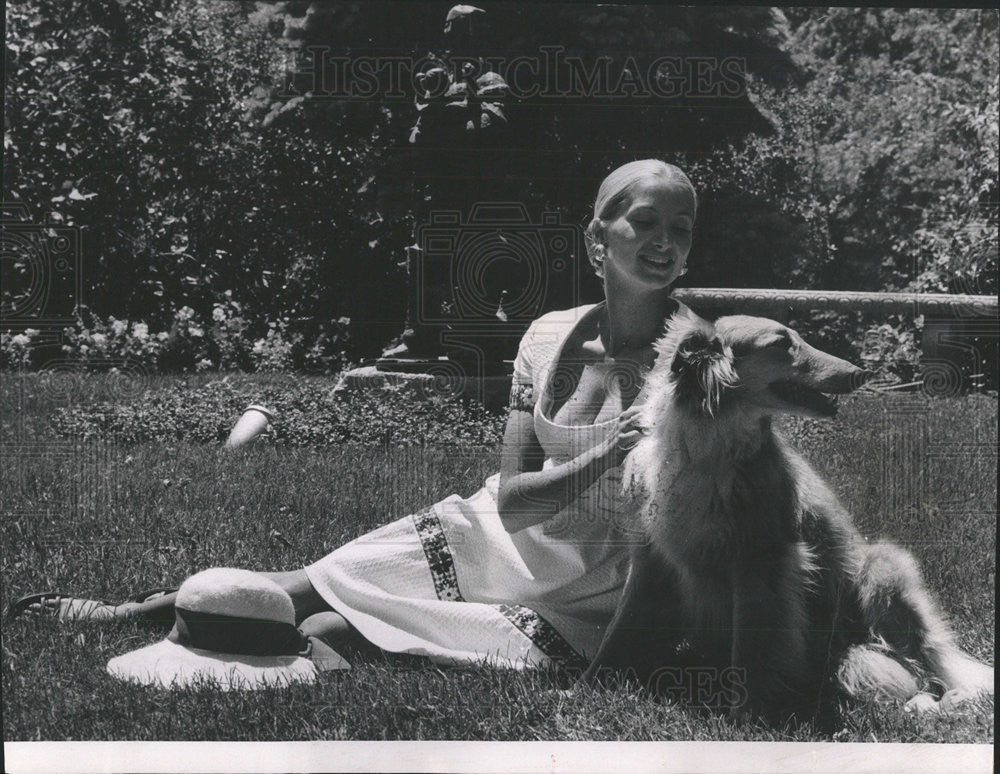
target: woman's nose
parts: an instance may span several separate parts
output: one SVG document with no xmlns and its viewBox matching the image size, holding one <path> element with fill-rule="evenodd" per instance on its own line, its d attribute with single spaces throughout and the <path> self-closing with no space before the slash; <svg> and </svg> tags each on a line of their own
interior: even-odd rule
<svg viewBox="0 0 1000 774">
<path fill-rule="evenodd" d="M 663 235 L 658 236 L 653 239 L 653 245 L 655 249 L 662 252 L 668 249 L 670 245 L 670 241 L 667 235 L 663 234 Z"/>
</svg>

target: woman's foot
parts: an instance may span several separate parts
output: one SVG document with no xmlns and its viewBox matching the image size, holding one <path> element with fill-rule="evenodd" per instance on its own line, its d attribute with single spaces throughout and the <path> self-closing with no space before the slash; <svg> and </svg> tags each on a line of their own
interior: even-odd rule
<svg viewBox="0 0 1000 774">
<path fill-rule="evenodd" d="M 74 597 L 56 592 L 34 594 L 23 597 L 11 605 L 7 615 L 11 619 L 24 615 L 35 618 L 52 617 L 62 621 L 77 620 L 102 620 L 139 617 L 157 621 L 161 618 L 173 622 L 173 601 L 176 589 L 170 588 L 158 588 L 145 591 L 125 602 L 116 605 L 105 601 Z"/>
<path fill-rule="evenodd" d="M 61 621 L 86 620 L 106 620 L 133 617 L 138 611 L 139 603 L 131 602 L 114 605 L 101 601 L 53 595 L 41 598 L 24 606 L 19 612 L 23 615 L 36 618 L 53 617 Z"/>
</svg>

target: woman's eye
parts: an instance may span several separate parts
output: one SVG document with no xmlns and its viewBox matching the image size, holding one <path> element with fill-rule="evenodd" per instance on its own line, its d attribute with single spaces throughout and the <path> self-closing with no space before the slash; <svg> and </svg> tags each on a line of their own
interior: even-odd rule
<svg viewBox="0 0 1000 774">
<path fill-rule="evenodd" d="M 789 346 L 790 342 L 786 337 L 782 336 L 770 342 L 765 345 L 766 348 L 786 348 Z"/>
<path fill-rule="evenodd" d="M 635 227 L 642 228 L 649 228 L 653 225 L 653 221 L 642 219 L 633 219 L 633 223 Z"/>
</svg>

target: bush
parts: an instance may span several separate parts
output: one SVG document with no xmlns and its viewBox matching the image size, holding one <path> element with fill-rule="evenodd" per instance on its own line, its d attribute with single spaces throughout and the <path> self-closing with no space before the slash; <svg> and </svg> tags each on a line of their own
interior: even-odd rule
<svg viewBox="0 0 1000 774">
<path fill-rule="evenodd" d="M 172 321 L 167 329 L 153 332 L 147 323 L 112 318 L 102 319 L 84 309 L 74 326 L 63 329 L 61 346 L 56 350 L 37 329 L 27 329 L 20 333 L 4 332 L 0 345 L 3 368 L 43 368 L 54 362 L 75 364 L 86 370 L 102 371 L 125 366 L 146 372 L 187 373 L 210 370 L 275 372 L 296 371 L 331 374 L 343 369 L 350 319 L 344 318 L 307 326 L 286 318 L 271 323 L 258 335 L 254 334 L 263 326 L 252 324 L 241 315 L 241 305 L 228 299 L 213 306 L 210 319 L 203 319 L 192 307 L 184 306 L 174 312 Z"/>
<path fill-rule="evenodd" d="M 4 178 L 4 200 L 25 206 L 32 222 L 79 228 L 86 261 L 86 300 L 105 325 L 114 319 L 141 322 L 172 337 L 162 352 L 169 370 L 255 365 L 250 349 L 228 347 L 241 323 L 254 340 L 268 337 L 268 323 L 286 321 L 279 335 L 293 346 L 290 366 L 334 369 L 345 339 L 338 318 L 356 319 L 377 308 L 386 325 L 358 325 L 350 344 L 370 354 L 403 326 L 403 273 L 390 246 L 408 243 L 396 224 L 381 222 L 374 211 L 375 190 L 369 180 L 388 141 L 380 136 L 385 118 L 375 101 L 357 106 L 374 114 L 372 121 L 317 121 L 290 127 L 260 125 L 267 95 L 283 76 L 284 54 L 253 4 L 237 3 L 96 0 L 74 3 L 70 20 L 62 3 L 51 0 L 25 0 L 8 8 Z M 5 309 L 31 289 L 4 260 L 3 298 Z M 93 347 L 83 330 L 104 336 L 108 333 L 82 312 L 81 337 L 68 345 Z M 183 306 L 194 311 L 202 337 L 175 318 Z M 210 333 L 219 305 L 226 309 L 229 331 Z M 259 359 L 268 367 L 282 361 L 272 340 Z"/>
</svg>

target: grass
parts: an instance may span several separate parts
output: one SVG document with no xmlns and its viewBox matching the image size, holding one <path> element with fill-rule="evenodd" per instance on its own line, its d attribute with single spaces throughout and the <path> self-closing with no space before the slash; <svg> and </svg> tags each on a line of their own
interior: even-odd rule
<svg viewBox="0 0 1000 774">
<path fill-rule="evenodd" d="M 261 445 L 245 453 L 227 454 L 215 445 L 161 437 L 125 443 L 103 438 L 73 442 L 54 432 L 52 419 L 67 397 L 32 376 L 3 379 L 5 463 L 2 527 L 2 605 L 25 593 L 50 588 L 112 600 L 216 565 L 278 570 L 297 568 L 363 532 L 451 494 L 470 495 L 499 464 L 498 445 L 435 445 L 405 448 L 354 440 L 327 446 Z M 832 738 L 808 726 L 774 729 L 687 710 L 626 690 L 589 690 L 566 697 L 567 677 L 558 673 L 439 669 L 414 658 L 346 651 L 355 669 L 323 676 L 316 685 L 228 695 L 202 690 L 165 692 L 117 683 L 103 672 L 109 657 L 163 638 L 163 633 L 134 623 L 72 623 L 20 620 L 2 622 L 4 739 L 9 740 L 293 740 L 384 739 L 527 740 L 737 740 L 814 741 Z M 963 646 L 977 657 L 993 662 L 997 399 L 983 396 L 936 400 L 898 397 L 847 399 L 836 423 L 788 421 L 785 430 L 840 494 L 866 534 L 890 536 L 916 552 L 930 587 L 952 618 Z M 896 705 L 853 705 L 845 708 L 835 740 L 844 741 L 993 742 L 993 703 L 980 702 L 952 717 L 909 717 Z M 109 398 L 99 376 L 77 382 L 70 400 L 79 409 Z M 288 378 L 237 377 L 240 390 L 280 389 Z M 148 393 L 126 399 L 141 403 L 176 387 L 177 379 L 152 379 Z M 208 379 L 185 383 L 195 395 Z M 330 388 L 329 380 L 309 381 L 317 390 Z"/>
</svg>

